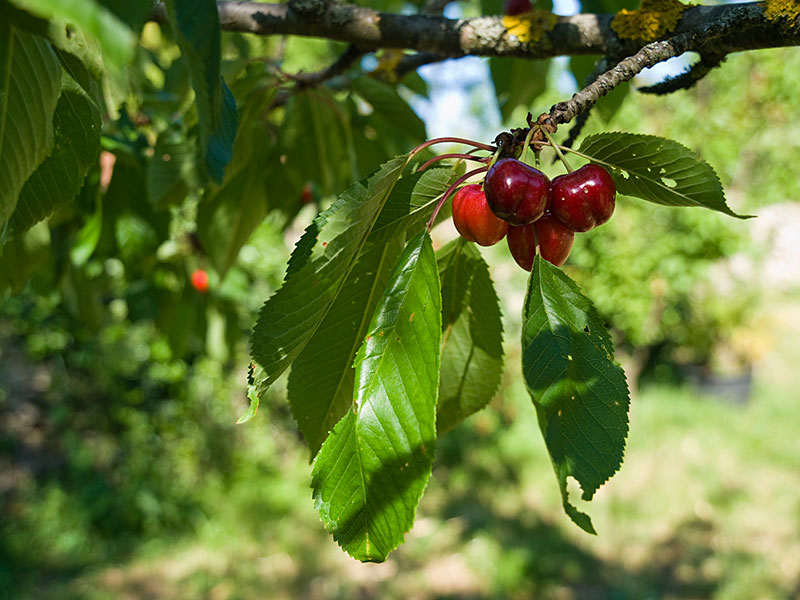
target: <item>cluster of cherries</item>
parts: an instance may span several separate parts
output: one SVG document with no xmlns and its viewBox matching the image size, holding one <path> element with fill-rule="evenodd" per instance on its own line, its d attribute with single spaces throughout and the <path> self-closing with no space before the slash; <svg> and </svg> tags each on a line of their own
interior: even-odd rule
<svg viewBox="0 0 800 600">
<path fill-rule="evenodd" d="M 483 246 L 492 246 L 507 236 L 509 249 L 516 262 L 524 269 L 530 271 L 536 253 L 557 266 L 563 265 L 569 255 L 573 245 L 575 232 L 585 232 L 608 221 L 612 215 L 615 207 L 616 187 L 610 174 L 597 164 L 588 164 L 575 171 L 556 177 L 551 182 L 544 173 L 515 158 L 505 158 L 497 161 L 490 167 L 482 184 L 471 184 L 460 188 L 453 198 L 452 209 L 454 225 L 462 237 Z"/>
</svg>

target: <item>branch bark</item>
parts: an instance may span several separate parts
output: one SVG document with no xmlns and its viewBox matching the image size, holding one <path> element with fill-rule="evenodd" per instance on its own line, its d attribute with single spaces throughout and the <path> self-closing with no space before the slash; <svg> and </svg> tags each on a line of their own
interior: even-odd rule
<svg viewBox="0 0 800 600">
<path fill-rule="evenodd" d="M 225 1 L 217 3 L 223 29 L 260 35 L 293 35 L 319 37 L 347 42 L 365 50 L 384 48 L 403 48 L 449 57 L 470 55 L 545 58 L 562 55 L 599 54 L 623 57 L 633 55 L 644 43 L 620 39 L 610 27 L 613 14 L 583 14 L 559 17 L 555 27 L 534 44 L 525 43 L 508 34 L 499 15 L 456 20 L 437 15 L 399 15 L 379 12 L 369 8 L 320 0 L 292 0 L 287 4 L 270 4 Z M 696 33 L 712 23 L 725 23 L 726 34 L 709 41 L 696 36 L 690 49 L 713 56 L 723 56 L 732 52 L 765 48 L 800 45 L 797 23 L 790 27 L 784 22 L 766 20 L 762 2 L 691 7 L 687 9 L 673 34 Z M 154 20 L 164 20 L 163 11 L 156 10 L 153 15 Z"/>
</svg>

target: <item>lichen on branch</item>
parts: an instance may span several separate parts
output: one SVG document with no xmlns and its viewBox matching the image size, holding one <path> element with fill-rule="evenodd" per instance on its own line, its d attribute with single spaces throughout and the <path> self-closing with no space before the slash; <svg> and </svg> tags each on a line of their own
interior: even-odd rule
<svg viewBox="0 0 800 600">
<path fill-rule="evenodd" d="M 657 40 L 674 31 L 684 11 L 695 5 L 689 4 L 684 4 L 678 0 L 642 0 L 641 7 L 635 10 L 622 9 L 615 16 L 610 25 L 612 30 L 616 32 L 620 38 L 649 42 Z"/>
<path fill-rule="evenodd" d="M 790 26 L 797 27 L 797 22 L 800 15 L 800 1 L 796 0 L 766 0 L 765 5 L 765 17 L 771 21 L 782 21 Z"/>
<path fill-rule="evenodd" d="M 552 31 L 558 21 L 558 17 L 550 12 L 542 10 L 535 10 L 518 15 L 512 16 L 507 15 L 503 17 L 503 24 L 509 36 L 513 36 L 522 43 L 537 44 L 541 42 L 545 33 Z"/>
</svg>

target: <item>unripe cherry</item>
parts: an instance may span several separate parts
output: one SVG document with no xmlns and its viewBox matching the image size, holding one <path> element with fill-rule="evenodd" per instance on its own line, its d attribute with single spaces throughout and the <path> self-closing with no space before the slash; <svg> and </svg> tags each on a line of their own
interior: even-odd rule
<svg viewBox="0 0 800 600">
<path fill-rule="evenodd" d="M 469 241 L 475 242 L 482 246 L 491 246 L 503 239 L 507 232 L 509 227 L 508 223 L 494 215 L 489 207 L 483 190 L 479 184 L 471 184 L 460 189 L 453 198 L 452 205 L 453 222 L 460 235 Z"/>
</svg>

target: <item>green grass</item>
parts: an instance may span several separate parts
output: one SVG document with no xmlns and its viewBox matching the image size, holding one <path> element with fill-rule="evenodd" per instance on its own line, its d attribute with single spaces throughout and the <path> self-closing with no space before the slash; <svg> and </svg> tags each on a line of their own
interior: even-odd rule
<svg viewBox="0 0 800 600">
<path fill-rule="evenodd" d="M 491 405 L 439 441 L 434 475 L 420 505 L 416 526 L 386 563 L 362 565 L 348 558 L 325 532 L 311 501 L 309 456 L 292 421 L 280 385 L 251 424 L 232 426 L 241 411 L 243 375 L 226 373 L 212 362 L 193 363 L 184 383 L 144 379 L 165 398 L 141 394 L 142 379 L 99 380 L 93 370 L 85 380 L 74 371 L 50 391 L 53 426 L 71 410 L 80 431 L 67 430 L 60 444 L 74 469 L 60 478 L 28 481 L 0 514 L 0 597 L 97 600 L 124 598 L 296 599 L 415 598 L 607 599 L 710 598 L 717 600 L 790 599 L 800 596 L 800 491 L 800 423 L 796 301 L 770 305 L 767 320 L 758 320 L 769 342 L 756 367 L 755 395 L 744 407 L 697 394 L 689 388 L 649 387 L 632 398 L 630 435 L 622 468 L 588 503 L 580 502 L 576 484 L 571 489 L 571 500 L 591 516 L 599 535 L 586 535 L 563 514 L 558 488 L 530 403 L 519 376 L 519 357 L 511 333 L 503 388 Z M 104 393 L 115 390 L 117 440 L 85 434 L 92 426 L 82 415 L 106 415 Z M 137 450 L 118 467 L 104 464 L 114 445 Z M 7 349 L 0 367 L 23 374 L 19 357 Z M 59 395 L 69 387 L 75 395 L 72 406 Z M 3 391 L 0 407 L 19 401 Z M 109 391 L 84 398 L 95 386 Z M 101 347 L 109 361 L 113 345 Z M 507 318 L 506 331 L 519 326 Z M 507 293 L 508 304 L 522 299 Z"/>
<path fill-rule="evenodd" d="M 240 456 L 231 485 L 208 488 L 212 509 L 196 519 L 194 535 L 153 540 L 116 564 L 99 564 L 54 584 L 34 587 L 31 596 L 98 599 L 122 597 L 183 598 L 461 598 L 710 598 L 714 599 L 794 598 L 800 588 L 800 495 L 797 490 L 797 466 L 800 462 L 799 414 L 789 391 L 760 384 L 752 401 L 744 407 L 698 396 L 688 389 L 654 387 L 634 397 L 631 413 L 631 433 L 622 470 L 591 501 L 578 506 L 591 514 L 600 535 L 590 537 L 571 524 L 561 510 L 557 487 L 529 402 L 517 378 L 509 377 L 503 393 L 492 406 L 441 440 L 434 477 L 420 506 L 417 524 L 405 543 L 384 565 L 360 565 L 345 556 L 323 530 L 310 501 L 308 457 L 287 424 L 258 423 L 240 435 L 248 454 Z"/>
</svg>

